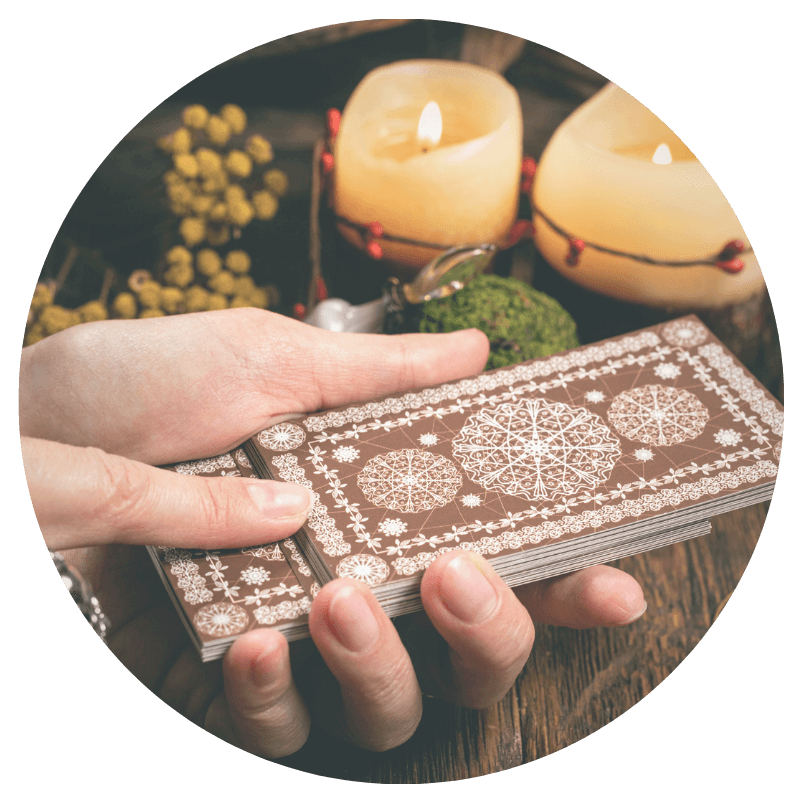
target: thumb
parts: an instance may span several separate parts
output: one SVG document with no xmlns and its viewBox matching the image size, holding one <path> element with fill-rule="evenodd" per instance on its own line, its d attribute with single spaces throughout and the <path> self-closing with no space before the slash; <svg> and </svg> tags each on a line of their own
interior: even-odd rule
<svg viewBox="0 0 800 800">
<path fill-rule="evenodd" d="M 206 478 L 180 475 L 92 448 L 82 448 L 38 439 L 22 438 L 23 461 L 35 512 L 49 549 L 65 549 L 109 543 L 148 544 L 203 549 L 251 546 L 279 540 L 296 533 L 311 509 L 312 495 L 306 488 L 293 484 L 253 479 Z"/>
</svg>

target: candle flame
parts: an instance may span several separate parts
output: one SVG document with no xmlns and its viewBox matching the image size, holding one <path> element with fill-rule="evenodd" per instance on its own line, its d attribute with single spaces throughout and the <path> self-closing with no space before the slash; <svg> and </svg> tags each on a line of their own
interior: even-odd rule
<svg viewBox="0 0 800 800">
<path fill-rule="evenodd" d="M 662 143 L 657 148 L 652 158 L 653 163 L 664 165 L 672 163 L 672 155 L 669 147 L 666 143 Z"/>
<path fill-rule="evenodd" d="M 431 101 L 426 105 L 421 114 L 417 131 L 417 139 L 424 150 L 438 145 L 441 139 L 443 126 L 441 112 L 438 105 L 435 101 Z"/>
</svg>

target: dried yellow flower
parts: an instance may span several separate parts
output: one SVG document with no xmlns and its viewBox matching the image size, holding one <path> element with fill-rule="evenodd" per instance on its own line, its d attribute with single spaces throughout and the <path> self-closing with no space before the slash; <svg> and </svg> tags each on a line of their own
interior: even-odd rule
<svg viewBox="0 0 800 800">
<path fill-rule="evenodd" d="M 185 293 L 185 309 L 187 313 L 204 311 L 208 309 L 209 297 L 209 292 L 201 286 L 193 285 L 188 288 Z"/>
<path fill-rule="evenodd" d="M 243 187 L 237 184 L 234 184 L 227 187 L 224 192 L 225 202 L 229 204 L 234 202 L 245 201 L 247 198 L 247 194 Z"/>
<path fill-rule="evenodd" d="M 228 221 L 234 226 L 242 228 L 249 224 L 255 213 L 253 205 L 246 201 L 237 201 L 228 205 Z"/>
<path fill-rule="evenodd" d="M 207 283 L 208 288 L 217 293 L 227 296 L 232 296 L 234 293 L 235 279 L 232 273 L 223 270 L 210 278 Z"/>
<path fill-rule="evenodd" d="M 169 170 L 164 173 L 163 178 L 164 183 L 168 186 L 178 183 L 181 183 L 183 180 L 182 176 L 174 170 Z"/>
<path fill-rule="evenodd" d="M 252 162 L 249 156 L 245 153 L 239 150 L 234 149 L 229 152 L 225 159 L 225 167 L 229 174 L 239 178 L 246 178 L 252 173 Z"/>
<path fill-rule="evenodd" d="M 274 156 L 270 142 L 260 135 L 256 134 L 248 137 L 245 148 L 247 152 L 257 164 L 265 164 L 271 161 Z"/>
<path fill-rule="evenodd" d="M 191 208 L 194 213 L 200 216 L 208 215 L 216 201 L 214 195 L 200 194 L 194 196 L 191 202 Z"/>
<path fill-rule="evenodd" d="M 166 260 L 168 264 L 185 263 L 191 265 L 192 259 L 192 253 L 185 246 L 177 245 L 168 250 L 166 254 Z"/>
<path fill-rule="evenodd" d="M 250 292 L 250 299 L 253 306 L 262 309 L 267 309 L 270 305 L 270 295 L 266 288 L 256 287 Z"/>
<path fill-rule="evenodd" d="M 266 188 L 276 196 L 281 197 L 286 194 L 289 185 L 288 178 L 283 171 L 277 169 L 273 169 L 268 171 L 264 174 L 263 179 Z"/>
<path fill-rule="evenodd" d="M 170 314 L 176 313 L 182 309 L 184 301 L 184 293 L 181 289 L 174 286 L 166 286 L 161 289 L 160 304 L 161 309 Z"/>
<path fill-rule="evenodd" d="M 208 311 L 219 310 L 228 308 L 228 302 L 226 297 L 220 293 L 214 292 L 209 295 L 208 302 Z"/>
<path fill-rule="evenodd" d="M 150 279 L 142 285 L 137 294 L 140 305 L 146 308 L 158 308 L 160 304 L 161 287 L 159 283 Z"/>
<path fill-rule="evenodd" d="M 47 337 L 41 325 L 35 324 L 26 332 L 23 343 L 23 346 L 30 346 Z"/>
<path fill-rule="evenodd" d="M 189 130 L 185 128 L 181 128 L 172 133 L 172 149 L 174 154 L 186 154 L 191 152 L 193 143 L 192 136 Z"/>
<path fill-rule="evenodd" d="M 108 310 L 105 304 L 99 300 L 93 300 L 81 306 L 76 310 L 80 318 L 81 322 L 85 322 L 100 321 L 108 319 Z"/>
<path fill-rule="evenodd" d="M 227 207 L 225 203 L 217 202 L 212 208 L 209 214 L 209 220 L 216 222 L 223 222 L 227 217 Z"/>
<path fill-rule="evenodd" d="M 248 275 L 235 278 L 234 289 L 234 296 L 249 297 L 256 287 L 252 277 Z"/>
<path fill-rule="evenodd" d="M 42 310 L 38 321 L 42 329 L 46 335 L 51 335 L 79 323 L 80 319 L 77 313 L 58 305 L 49 305 Z"/>
<path fill-rule="evenodd" d="M 189 263 L 182 262 L 174 264 L 164 273 L 164 282 L 170 286 L 184 288 L 190 284 L 194 278 L 194 271 Z"/>
<path fill-rule="evenodd" d="M 203 105 L 192 105 L 185 108 L 182 115 L 183 121 L 188 128 L 201 129 L 205 128 L 209 118 L 209 112 Z"/>
<path fill-rule="evenodd" d="M 203 220 L 195 217 L 186 217 L 180 222 L 179 231 L 187 246 L 191 248 L 203 241 L 206 235 L 206 228 Z"/>
<path fill-rule="evenodd" d="M 252 303 L 251 303 L 249 298 L 237 295 L 231 299 L 229 307 L 232 308 L 248 307 L 252 307 Z"/>
<path fill-rule="evenodd" d="M 222 171 L 203 179 L 201 186 L 202 190 L 209 194 L 216 194 L 223 191 L 229 184 L 229 178 L 226 172 Z"/>
<path fill-rule="evenodd" d="M 246 273 L 250 268 L 251 264 L 251 260 L 248 254 L 242 250 L 232 250 L 226 255 L 225 262 L 226 268 L 232 272 L 239 275 Z"/>
<path fill-rule="evenodd" d="M 211 142 L 219 146 L 225 146 L 231 135 L 231 127 L 229 123 L 219 116 L 211 114 L 205 127 L 206 133 Z"/>
<path fill-rule="evenodd" d="M 223 167 L 222 157 L 214 150 L 207 148 L 199 148 L 195 153 L 199 166 L 200 175 L 207 178 L 213 176 L 222 171 Z"/>
<path fill-rule="evenodd" d="M 128 292 L 122 292 L 115 297 L 111 307 L 112 313 L 115 318 L 122 319 L 132 319 L 136 317 L 137 309 L 137 303 L 133 294 Z"/>
<path fill-rule="evenodd" d="M 212 277 L 221 271 L 222 267 L 222 259 L 217 252 L 211 249 L 203 249 L 197 253 L 197 270 L 203 275 L 207 277 Z"/>
<path fill-rule="evenodd" d="M 30 306 L 31 310 L 38 311 L 53 303 L 52 293 L 48 286 L 39 282 L 35 288 L 32 300 Z"/>
<path fill-rule="evenodd" d="M 226 104 L 220 111 L 220 115 L 229 125 L 234 134 L 238 134 L 242 133 L 246 126 L 247 122 L 246 114 L 242 108 L 233 104 Z"/>
<path fill-rule="evenodd" d="M 262 220 L 270 220 L 276 215 L 279 205 L 278 201 L 274 195 L 267 191 L 258 191 L 253 194 L 252 201 L 256 216 Z"/>
<path fill-rule="evenodd" d="M 128 285 L 132 292 L 138 293 L 145 284 L 152 280 L 152 275 L 148 270 L 138 269 L 131 273 L 128 279 Z"/>
<path fill-rule="evenodd" d="M 158 308 L 145 308 L 140 312 L 139 317 L 141 319 L 165 317 L 165 312 Z"/>
<path fill-rule="evenodd" d="M 183 176 L 189 178 L 194 178 L 198 176 L 199 172 L 199 165 L 196 157 L 188 153 L 181 153 L 173 156 L 173 160 L 176 170 Z"/>
</svg>

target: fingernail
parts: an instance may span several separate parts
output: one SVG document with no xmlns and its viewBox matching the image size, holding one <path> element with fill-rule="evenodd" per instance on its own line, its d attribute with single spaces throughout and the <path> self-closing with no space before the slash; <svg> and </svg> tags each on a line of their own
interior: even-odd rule
<svg viewBox="0 0 800 800">
<path fill-rule="evenodd" d="M 308 489 L 296 484 L 267 481 L 256 481 L 248 484 L 247 488 L 254 505 L 263 516 L 272 519 L 278 519 L 298 516 L 307 514 L 310 510 L 312 502 L 312 496 Z"/>
<path fill-rule="evenodd" d="M 344 586 L 336 593 L 330 604 L 328 614 L 328 621 L 329 627 L 336 638 L 344 647 L 353 652 L 361 652 L 367 649 L 377 641 L 380 633 L 380 628 L 377 620 L 367 600 L 358 590 L 351 586 Z"/>
<path fill-rule="evenodd" d="M 445 607 L 455 616 L 463 622 L 474 623 L 486 618 L 496 606 L 498 599 L 495 589 L 471 558 L 465 554 L 457 557 L 450 561 L 444 571 L 439 589 L 440 596 Z"/>
<path fill-rule="evenodd" d="M 629 624 L 635 621 L 641 617 L 645 612 L 647 608 L 647 603 L 648 602 L 644 601 L 642 608 L 622 624 Z"/>
</svg>

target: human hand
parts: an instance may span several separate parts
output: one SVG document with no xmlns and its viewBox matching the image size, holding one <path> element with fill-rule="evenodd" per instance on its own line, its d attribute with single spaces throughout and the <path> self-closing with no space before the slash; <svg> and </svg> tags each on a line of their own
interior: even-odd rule
<svg viewBox="0 0 800 800">
<path fill-rule="evenodd" d="M 51 548 L 110 542 L 187 544 L 194 547 L 243 546 L 281 538 L 301 524 L 275 521 L 270 529 L 248 506 L 246 480 L 226 481 L 174 475 L 80 446 L 97 443 L 131 458 L 156 461 L 182 460 L 224 450 L 286 414 L 359 400 L 477 373 L 486 358 L 486 339 L 474 332 L 432 336 L 383 337 L 330 335 L 273 315 L 221 311 L 215 321 L 168 326 L 191 317 L 148 321 L 140 346 L 128 327 L 82 326 L 91 329 L 29 359 L 24 365 L 21 398 L 59 398 L 39 414 L 23 414 L 23 432 L 55 435 L 64 423 L 63 443 L 29 442 L 26 466 L 39 518 Z M 72 553 L 112 619 L 111 647 L 133 672 L 171 704 L 220 735 L 259 755 L 278 756 L 298 748 L 307 734 L 310 707 L 324 723 L 362 746 L 383 750 L 408 738 L 420 718 L 420 690 L 408 652 L 367 589 L 339 580 L 325 586 L 311 609 L 311 629 L 323 664 L 313 656 L 293 681 L 285 640 L 273 631 L 255 631 L 238 640 L 225 659 L 223 692 L 217 666 L 200 666 L 149 564 L 133 563 L 142 551 L 111 546 Z M 448 555 L 427 570 L 422 599 L 433 626 L 434 658 L 416 656 L 420 678 L 448 700 L 474 706 L 488 705 L 506 692 L 528 655 L 534 634 L 527 609 L 480 559 L 492 589 L 468 621 L 455 611 L 478 594 L 463 595 L 446 577 L 451 559 L 465 568 L 464 555 Z M 628 603 L 626 595 L 642 594 L 633 580 L 619 572 L 597 612 L 590 584 L 574 594 L 574 621 L 595 625 Z M 371 643 L 354 657 L 352 634 L 368 631 L 373 618 Z M 535 599 L 546 610 L 554 595 L 546 591 Z M 117 357 L 140 374 L 131 376 L 117 367 Z M 271 359 L 259 340 L 268 340 L 279 355 Z M 244 338 L 257 354 L 249 358 L 238 339 Z M 98 351 L 99 367 L 83 354 Z M 300 342 L 301 348 L 284 347 L 288 337 Z M 51 388 L 46 379 L 50 367 L 55 370 Z M 424 616 L 413 631 L 425 631 Z M 85 386 L 73 372 L 89 376 Z"/>
</svg>

